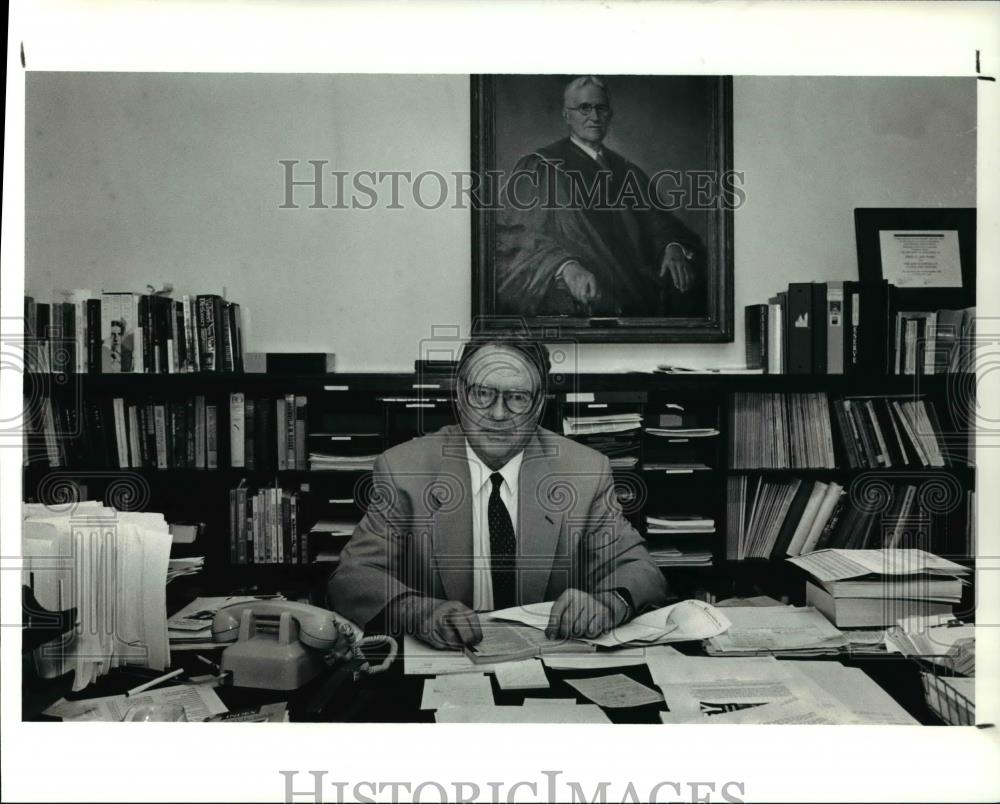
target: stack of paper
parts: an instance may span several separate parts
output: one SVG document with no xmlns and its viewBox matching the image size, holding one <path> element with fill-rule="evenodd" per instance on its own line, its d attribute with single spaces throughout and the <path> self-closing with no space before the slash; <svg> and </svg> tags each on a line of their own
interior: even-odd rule
<svg viewBox="0 0 1000 804">
<path fill-rule="evenodd" d="M 709 638 L 705 647 L 709 656 L 802 656 L 835 654 L 849 643 L 843 634 L 813 607 L 774 606 L 764 607 L 725 607 L 725 616 L 729 618 L 730 626 L 726 632 Z"/>
<path fill-rule="evenodd" d="M 694 515 L 653 516 L 649 514 L 646 519 L 648 534 L 677 534 L 698 533 L 711 534 L 715 532 L 715 519 Z"/>
<path fill-rule="evenodd" d="M 32 587 L 39 603 L 49 610 L 77 609 L 78 624 L 59 656 L 36 654 L 36 664 L 41 677 L 52 677 L 74 669 L 73 690 L 78 691 L 119 665 L 130 664 L 164 670 L 170 662 L 166 623 L 166 587 L 171 539 L 166 521 L 161 514 L 120 512 L 96 502 L 77 503 L 70 512 L 62 513 L 39 504 L 23 506 L 22 552 L 25 557 L 22 583 Z"/>
<path fill-rule="evenodd" d="M 167 578 L 168 583 L 177 578 L 186 575 L 196 574 L 203 570 L 205 558 L 202 556 L 198 557 L 178 558 L 169 559 Z"/>
<path fill-rule="evenodd" d="M 375 459 L 379 456 L 374 454 L 370 455 L 346 455 L 311 452 L 309 455 L 310 471 L 369 471 L 373 469 Z"/>
<path fill-rule="evenodd" d="M 719 611 L 710 605 L 698 600 L 687 600 L 642 615 L 596 638 L 581 638 L 581 641 L 597 646 L 609 648 L 663 644 L 674 642 L 706 639 L 722 633 L 729 627 L 729 620 Z M 546 628 L 553 603 L 550 601 L 495 611 L 485 615 L 488 619 L 518 622 L 542 630 Z"/>
<path fill-rule="evenodd" d="M 645 432 L 650 435 L 667 438 L 680 439 L 713 437 L 719 435 L 719 430 L 713 427 L 646 427 Z"/>
<path fill-rule="evenodd" d="M 566 416 L 563 420 L 563 427 L 564 435 L 571 436 L 605 433 L 611 433 L 626 432 L 640 429 L 642 425 L 642 417 L 639 412 L 603 415 L 585 416 Z"/>
<path fill-rule="evenodd" d="M 654 563 L 658 566 L 711 566 L 713 562 L 713 556 L 711 551 L 706 549 L 697 549 L 686 547 L 682 549 L 672 545 L 659 545 L 647 544 L 648 551 Z"/>
</svg>

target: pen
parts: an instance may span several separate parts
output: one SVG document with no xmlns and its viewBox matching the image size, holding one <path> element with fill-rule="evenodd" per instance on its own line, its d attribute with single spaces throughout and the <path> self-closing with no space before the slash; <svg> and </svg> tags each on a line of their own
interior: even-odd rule
<svg viewBox="0 0 1000 804">
<path fill-rule="evenodd" d="M 147 690 L 165 681 L 175 677 L 184 672 L 182 667 L 178 669 L 160 676 L 136 687 L 126 692 L 126 698 Z"/>
<path fill-rule="evenodd" d="M 205 657 L 196 653 L 195 658 L 210 667 L 217 674 L 221 673 L 221 669 L 219 665 Z"/>
</svg>

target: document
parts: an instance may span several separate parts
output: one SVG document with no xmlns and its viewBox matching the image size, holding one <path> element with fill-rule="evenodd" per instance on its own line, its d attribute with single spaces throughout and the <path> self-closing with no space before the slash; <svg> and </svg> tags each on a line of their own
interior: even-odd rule
<svg viewBox="0 0 1000 804">
<path fill-rule="evenodd" d="M 509 662 L 497 666 L 494 672 L 500 688 L 504 690 L 539 689 L 550 687 L 542 662 L 536 658 L 523 661 Z"/>
<path fill-rule="evenodd" d="M 426 679 L 424 683 L 421 709 L 436 709 L 448 706 L 493 705 L 493 695 L 491 683 L 488 675 L 476 674 L 455 674 Z"/>
<path fill-rule="evenodd" d="M 578 653 L 594 649 L 577 640 L 551 640 L 539 629 L 524 625 L 493 621 L 488 621 L 482 629 L 483 636 L 480 642 L 465 649 L 465 653 L 474 663 L 512 661 L 541 655 L 542 653 L 561 652 L 574 652 Z"/>
<path fill-rule="evenodd" d="M 584 638 L 580 640 L 600 647 L 621 648 L 630 645 L 645 645 L 705 639 L 725 631 L 729 624 L 726 616 L 710 605 L 698 600 L 687 600 L 646 613 L 615 629 L 596 638 Z M 542 630 L 547 627 L 552 601 L 496 611 L 489 615 L 489 619 L 518 622 Z"/>
<path fill-rule="evenodd" d="M 786 560 L 805 570 L 819 580 L 825 582 L 844 580 L 871 575 L 877 576 L 923 574 L 957 576 L 968 574 L 970 570 L 956 563 L 920 549 L 888 549 L 828 549 L 816 551 L 806 555 L 791 557 Z"/>
<path fill-rule="evenodd" d="M 883 279 L 898 287 L 962 287 L 961 263 L 957 230 L 880 230 L 879 235 Z"/>
<path fill-rule="evenodd" d="M 205 685 L 174 685 L 128 697 L 121 695 L 75 701 L 59 700 L 45 710 L 44 714 L 65 720 L 80 721 L 120 722 L 132 706 L 151 704 L 178 704 L 183 706 L 188 722 L 203 721 L 212 716 L 227 712 L 227 708 L 212 688 Z"/>
<path fill-rule="evenodd" d="M 771 703 L 718 714 L 709 721 L 713 724 L 799 725 L 836 725 L 839 721 L 831 719 L 808 702 L 794 699 L 788 699 Z"/>
<path fill-rule="evenodd" d="M 918 725 L 917 721 L 910 715 L 884 690 L 860 669 L 847 667 L 839 662 L 827 661 L 796 661 L 787 669 L 804 676 L 817 685 L 828 698 L 816 697 L 830 707 L 831 701 L 842 706 L 849 713 L 846 722 L 858 724 Z"/>
<path fill-rule="evenodd" d="M 475 663 L 460 650 L 439 650 L 409 635 L 405 635 L 403 643 L 403 663 L 405 675 L 444 675 L 458 673 L 471 673 L 480 674 L 493 672 L 497 664 Z"/>
<path fill-rule="evenodd" d="M 567 679 L 566 683 L 601 707 L 612 708 L 623 708 L 662 703 L 663 695 L 623 674 L 616 674 L 604 677 L 581 679 Z"/>
<path fill-rule="evenodd" d="M 601 708 L 592 704 L 570 706 L 562 703 L 547 705 L 537 704 L 530 706 L 458 706 L 441 708 L 436 711 L 435 718 L 437 723 L 557 723 L 561 724 L 594 723 L 607 724 L 611 722 Z"/>
<path fill-rule="evenodd" d="M 734 607 L 725 609 L 731 624 L 727 631 L 709 639 L 706 649 L 712 656 L 770 652 L 809 653 L 824 653 L 835 652 L 848 643 L 842 633 L 818 611 L 812 607 L 784 607 Z"/>
</svg>

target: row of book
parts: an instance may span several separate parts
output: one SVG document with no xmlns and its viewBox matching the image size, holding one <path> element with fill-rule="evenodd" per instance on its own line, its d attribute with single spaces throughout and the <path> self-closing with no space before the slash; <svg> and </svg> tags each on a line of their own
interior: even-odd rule
<svg viewBox="0 0 1000 804">
<path fill-rule="evenodd" d="M 49 467 L 81 467 L 132 469 L 217 469 L 221 467 L 273 470 L 307 469 L 306 450 L 307 397 L 288 394 L 278 398 L 248 398 L 243 392 L 230 393 L 228 404 L 219 404 L 203 395 L 171 400 L 129 400 L 124 397 L 90 398 L 80 401 L 46 397 L 37 405 L 26 405 L 27 462 L 47 462 Z"/>
<path fill-rule="evenodd" d="M 27 370 L 43 372 L 90 373 L 181 373 L 203 371 L 240 372 L 244 370 L 244 345 L 241 306 L 216 294 L 184 295 L 179 301 L 159 293 L 106 292 L 75 289 L 54 292 L 65 301 L 41 302 L 27 295 L 24 302 L 25 360 Z"/>
<path fill-rule="evenodd" d="M 230 562 L 236 564 L 303 564 L 309 562 L 309 544 L 308 531 L 301 527 L 301 502 L 299 493 L 282 489 L 278 484 L 252 492 L 242 481 L 239 486 L 229 491 L 229 534 Z"/>
<path fill-rule="evenodd" d="M 822 282 L 794 282 L 764 303 L 747 305 L 745 309 L 745 348 L 748 369 L 763 369 L 766 373 L 874 375 L 891 373 L 904 374 L 923 374 L 969 371 L 974 308 L 956 310 L 910 311 L 900 310 L 895 287 L 884 281 L 878 282 L 834 281 Z"/>
<path fill-rule="evenodd" d="M 834 468 L 838 466 L 835 441 L 850 468 L 940 467 L 952 464 L 952 459 L 942 447 L 942 430 L 931 399 L 896 396 L 850 396 L 830 401 L 824 392 L 806 393 L 735 392 L 730 407 L 730 466 L 735 469 Z"/>
<path fill-rule="evenodd" d="M 900 311 L 896 313 L 893 347 L 893 373 L 900 375 L 929 375 L 974 370 L 971 363 L 975 318 L 975 308 L 924 311 Z"/>
<path fill-rule="evenodd" d="M 748 476 L 732 476 L 727 481 L 727 558 L 738 560 L 750 558 L 775 559 L 801 555 L 828 548 L 861 549 L 897 548 L 917 548 L 929 550 L 938 533 L 944 538 L 955 538 L 955 523 L 939 522 L 920 507 L 917 484 L 903 482 L 887 483 L 881 488 L 889 501 L 884 511 L 856 504 L 840 483 L 796 478 L 775 480 Z"/>
<path fill-rule="evenodd" d="M 766 468 L 832 468 L 836 466 L 827 395 L 822 392 L 793 393 L 751 392 L 734 392 L 731 397 L 730 414 L 730 466 L 735 469 Z"/>
</svg>

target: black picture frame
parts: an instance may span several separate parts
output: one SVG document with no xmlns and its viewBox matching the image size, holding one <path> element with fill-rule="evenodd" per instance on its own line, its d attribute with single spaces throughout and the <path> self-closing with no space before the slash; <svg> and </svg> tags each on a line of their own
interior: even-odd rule
<svg viewBox="0 0 1000 804">
<path fill-rule="evenodd" d="M 880 231 L 957 231 L 962 282 L 960 287 L 909 288 L 901 287 L 895 290 L 897 302 L 901 305 L 921 309 L 928 306 L 939 308 L 957 308 L 975 305 L 976 296 L 976 208 L 947 208 L 855 208 L 854 213 L 859 279 L 866 282 L 878 282 L 884 278 Z"/>
<path fill-rule="evenodd" d="M 732 76 L 600 76 L 608 90 L 616 126 L 603 144 L 622 155 L 652 178 L 665 176 L 687 194 L 682 205 L 667 212 L 697 241 L 691 252 L 691 266 L 697 279 L 689 298 L 661 289 L 657 309 L 632 315 L 567 313 L 520 305 L 523 297 L 498 295 L 498 262 L 508 259 L 509 250 L 498 257 L 498 215 L 505 215 L 501 190 L 520 155 L 568 133 L 562 118 L 563 89 L 575 75 L 476 75 L 471 77 L 471 137 L 472 165 L 476 190 L 472 195 L 472 315 L 483 329 L 524 329 L 540 337 L 556 336 L 582 342 L 731 342 L 734 334 L 733 272 L 733 211 L 743 199 L 741 174 L 732 171 Z M 677 171 L 683 178 L 675 182 L 668 172 Z M 662 199 L 664 182 L 660 180 L 656 187 Z M 672 141 L 677 143 L 675 157 L 670 157 Z"/>
</svg>

